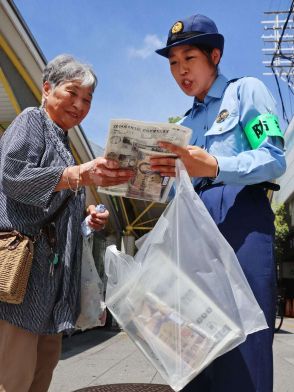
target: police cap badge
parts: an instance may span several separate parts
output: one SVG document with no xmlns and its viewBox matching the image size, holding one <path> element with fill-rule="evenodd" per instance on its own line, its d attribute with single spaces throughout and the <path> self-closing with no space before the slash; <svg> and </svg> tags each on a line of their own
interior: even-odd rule
<svg viewBox="0 0 294 392">
<path fill-rule="evenodd" d="M 174 34 L 178 33 L 182 31 L 184 27 L 183 22 L 179 21 L 177 21 L 172 27 L 171 32 Z"/>
</svg>

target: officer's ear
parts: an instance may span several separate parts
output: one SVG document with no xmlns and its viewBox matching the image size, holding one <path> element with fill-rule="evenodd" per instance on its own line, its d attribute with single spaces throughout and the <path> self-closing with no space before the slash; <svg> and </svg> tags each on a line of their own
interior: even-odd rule
<svg viewBox="0 0 294 392">
<path fill-rule="evenodd" d="M 221 55 L 220 49 L 216 48 L 214 48 L 211 53 L 211 58 L 214 64 L 215 65 L 217 66 L 218 65 L 220 61 Z"/>
</svg>

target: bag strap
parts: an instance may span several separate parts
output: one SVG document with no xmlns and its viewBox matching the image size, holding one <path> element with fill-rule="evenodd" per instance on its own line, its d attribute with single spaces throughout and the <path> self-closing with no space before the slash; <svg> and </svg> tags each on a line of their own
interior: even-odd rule
<svg viewBox="0 0 294 392">
<path fill-rule="evenodd" d="M 46 232 L 47 229 L 53 222 L 60 213 L 63 208 L 66 204 L 69 199 L 70 199 L 71 195 L 67 196 L 61 205 L 55 212 L 51 217 L 49 221 L 40 229 L 39 233 L 33 236 L 23 234 L 16 230 L 15 229 L 10 231 L 0 231 L 0 239 L 4 240 L 9 238 L 13 236 L 17 238 L 20 242 L 21 241 L 26 238 L 30 239 L 33 243 L 38 239 L 42 232 Z"/>
<path fill-rule="evenodd" d="M 12 230 L 14 231 L 2 232 L 0 232 L 0 239 L 5 239 L 10 237 L 13 236 L 19 237 L 19 239 L 24 239 L 22 238 L 27 237 L 16 230 Z"/>
<path fill-rule="evenodd" d="M 10 251 L 16 249 L 20 243 L 24 240 L 28 240 L 29 248 L 32 249 L 32 243 L 33 241 L 28 237 L 15 230 L 8 232 L 0 232 L 0 240 L 3 240 L 10 239 L 10 242 L 4 246 Z"/>
</svg>

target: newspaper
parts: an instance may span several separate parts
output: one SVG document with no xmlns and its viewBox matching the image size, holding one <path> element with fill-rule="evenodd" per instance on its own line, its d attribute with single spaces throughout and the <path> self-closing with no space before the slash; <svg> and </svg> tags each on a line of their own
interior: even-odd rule
<svg viewBox="0 0 294 392">
<path fill-rule="evenodd" d="M 158 141 L 167 141 L 185 147 L 188 143 L 192 132 L 191 129 L 174 123 L 148 123 L 134 120 L 121 119 L 111 120 L 105 153 L 105 157 L 118 161 L 121 168 L 131 168 L 135 170 L 135 176 L 127 183 L 122 185 L 106 187 L 99 187 L 98 191 L 101 192 L 124 197 L 165 203 L 174 179 L 169 177 L 163 177 L 157 172 L 152 171 L 150 167 L 150 157 L 156 155 L 165 155 L 170 156 L 174 155 L 157 145 Z"/>
</svg>

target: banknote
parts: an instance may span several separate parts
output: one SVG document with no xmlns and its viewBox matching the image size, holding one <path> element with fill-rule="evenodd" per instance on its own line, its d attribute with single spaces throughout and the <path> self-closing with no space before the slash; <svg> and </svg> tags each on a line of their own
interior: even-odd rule
<svg viewBox="0 0 294 392">
<path fill-rule="evenodd" d="M 180 146 L 186 146 L 190 139 L 192 133 L 191 129 L 174 123 L 151 123 L 134 120 L 120 119 L 115 119 L 110 122 L 109 132 L 105 152 L 105 157 L 116 160 L 121 168 L 132 168 L 135 172 L 135 176 L 127 183 L 119 186 L 103 187 L 99 187 L 98 191 L 109 194 L 131 198 L 164 203 L 167 199 L 169 193 L 174 179 L 169 177 L 161 177 L 160 174 L 151 170 L 150 161 L 151 156 L 158 155 L 164 155 L 171 156 L 172 154 L 158 145 L 158 141 L 167 141 Z"/>
</svg>

